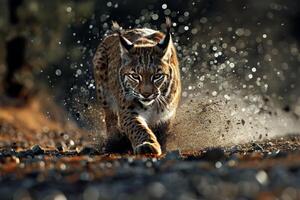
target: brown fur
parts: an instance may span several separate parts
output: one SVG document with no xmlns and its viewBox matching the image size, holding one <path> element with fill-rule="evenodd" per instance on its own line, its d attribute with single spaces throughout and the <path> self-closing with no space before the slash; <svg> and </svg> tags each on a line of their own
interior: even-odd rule
<svg viewBox="0 0 300 200">
<path fill-rule="evenodd" d="M 112 34 L 105 38 L 96 51 L 93 61 L 97 92 L 100 103 L 105 112 L 105 120 L 109 137 L 113 138 L 118 134 L 122 137 L 128 138 L 135 153 L 142 154 L 155 154 L 160 155 L 164 149 L 165 141 L 163 136 L 169 128 L 174 117 L 181 95 L 181 86 L 178 62 L 175 48 L 171 39 L 166 49 L 160 49 L 156 44 L 164 39 L 164 34 L 160 32 L 149 29 L 133 29 L 122 32 L 122 36 L 134 44 L 133 48 L 128 50 L 121 45 L 119 34 Z"/>
</svg>

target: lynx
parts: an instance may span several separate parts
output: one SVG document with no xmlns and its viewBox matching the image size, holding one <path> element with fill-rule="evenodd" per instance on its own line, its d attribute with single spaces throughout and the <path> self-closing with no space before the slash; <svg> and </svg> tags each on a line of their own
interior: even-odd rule
<svg viewBox="0 0 300 200">
<path fill-rule="evenodd" d="M 147 28 L 123 30 L 115 24 L 119 31 L 107 36 L 99 45 L 93 59 L 95 81 L 98 99 L 104 111 L 107 133 L 112 137 L 117 133 L 122 135 L 129 139 L 132 148 L 135 154 L 146 154 L 161 155 L 165 149 L 166 141 L 165 137 L 174 119 L 181 95 L 181 85 L 179 65 L 176 52 L 170 31 L 171 23 L 169 19 L 166 20 L 167 29 L 166 34 L 158 31 Z"/>
</svg>

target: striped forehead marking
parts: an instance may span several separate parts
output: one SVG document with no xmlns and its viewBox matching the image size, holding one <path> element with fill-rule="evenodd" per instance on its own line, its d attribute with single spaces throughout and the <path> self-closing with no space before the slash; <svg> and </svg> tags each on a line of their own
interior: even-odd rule
<svg viewBox="0 0 300 200">
<path fill-rule="evenodd" d="M 153 60 L 154 62 L 153 55 L 153 48 L 137 48 L 137 52 L 138 58 L 137 62 L 136 71 L 140 72 L 144 70 L 149 70 L 153 69 Z"/>
</svg>

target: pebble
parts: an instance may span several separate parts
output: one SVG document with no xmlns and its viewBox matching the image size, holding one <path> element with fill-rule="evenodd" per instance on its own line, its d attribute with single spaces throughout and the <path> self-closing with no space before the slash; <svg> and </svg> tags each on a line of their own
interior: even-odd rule
<svg viewBox="0 0 300 200">
<path fill-rule="evenodd" d="M 254 143 L 253 142 L 252 146 L 254 150 L 260 151 L 264 151 L 264 149 L 260 144 Z"/>
<path fill-rule="evenodd" d="M 37 155 L 44 154 L 45 151 L 38 145 L 37 144 L 33 146 L 32 145 L 31 149 L 34 155 Z"/>
<path fill-rule="evenodd" d="M 81 155 L 92 155 L 99 154 L 99 151 L 92 147 L 85 147 L 78 153 Z"/>
<path fill-rule="evenodd" d="M 67 145 L 63 142 L 60 142 L 56 143 L 56 148 L 59 152 L 63 152 L 67 151 Z"/>
<path fill-rule="evenodd" d="M 223 149 L 221 148 L 211 148 L 209 149 L 205 152 L 202 154 L 201 158 L 208 161 L 215 162 L 221 160 L 225 158 L 225 154 Z"/>
<path fill-rule="evenodd" d="M 175 151 L 168 152 L 165 157 L 166 160 L 176 160 L 181 159 L 181 152 L 178 150 L 173 150 Z"/>
</svg>

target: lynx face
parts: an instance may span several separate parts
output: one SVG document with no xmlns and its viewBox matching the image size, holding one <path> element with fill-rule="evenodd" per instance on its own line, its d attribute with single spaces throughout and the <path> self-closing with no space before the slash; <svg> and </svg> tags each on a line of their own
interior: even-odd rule
<svg viewBox="0 0 300 200">
<path fill-rule="evenodd" d="M 168 62 L 167 53 L 155 46 L 151 47 L 134 47 L 128 51 L 123 48 L 122 51 L 122 66 L 120 70 L 121 83 L 125 92 L 126 96 L 130 98 L 134 98 L 146 106 L 150 106 L 156 101 L 160 102 L 164 100 L 163 94 L 162 90 L 164 90 L 166 85 L 170 82 L 171 72 L 170 67 Z"/>
</svg>

